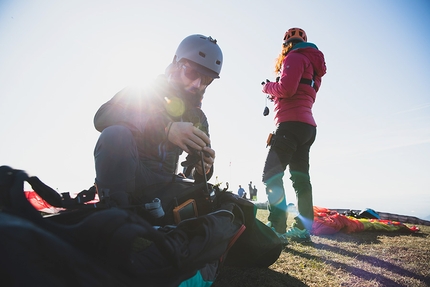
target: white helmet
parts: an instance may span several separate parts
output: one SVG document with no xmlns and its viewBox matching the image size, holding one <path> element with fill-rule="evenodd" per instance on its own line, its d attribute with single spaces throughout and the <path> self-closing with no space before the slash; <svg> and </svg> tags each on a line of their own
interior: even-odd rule
<svg viewBox="0 0 430 287">
<path fill-rule="evenodd" d="M 187 36 L 180 44 L 177 49 L 175 54 L 174 61 L 178 62 L 184 59 L 198 64 L 197 68 L 199 72 L 212 78 L 218 78 L 221 70 L 223 59 L 222 51 L 221 50 L 217 43 L 217 41 L 210 36 L 208 37 L 198 34 Z"/>
</svg>

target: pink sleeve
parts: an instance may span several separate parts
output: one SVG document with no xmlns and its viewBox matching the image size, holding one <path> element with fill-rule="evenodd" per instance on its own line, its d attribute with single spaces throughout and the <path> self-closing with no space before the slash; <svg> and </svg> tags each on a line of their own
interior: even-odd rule
<svg viewBox="0 0 430 287">
<path fill-rule="evenodd" d="M 292 97 L 296 93 L 300 80 L 302 77 L 305 67 L 305 61 L 304 56 L 298 53 L 292 53 L 284 59 L 282 68 L 282 72 L 280 78 L 278 82 L 271 82 L 266 84 L 263 88 L 263 92 L 272 95 L 273 97 L 284 98 Z"/>
</svg>

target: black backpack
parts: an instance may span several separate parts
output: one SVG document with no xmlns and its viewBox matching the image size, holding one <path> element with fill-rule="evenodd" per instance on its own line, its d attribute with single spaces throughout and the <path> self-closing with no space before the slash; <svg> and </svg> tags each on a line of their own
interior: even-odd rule
<svg viewBox="0 0 430 287">
<path fill-rule="evenodd" d="M 176 189 L 175 204 L 179 205 L 192 197 L 199 204 L 199 216 L 182 220 L 177 224 L 168 224 L 155 228 L 147 213 L 135 207 L 128 209 L 106 208 L 101 204 L 83 204 L 93 198 L 94 190 L 90 189 L 81 193 L 73 199 L 67 194 L 59 194 L 35 177 L 30 177 L 23 171 L 1 165 L 0 170 L 0 251 L 6 255 L 0 257 L 0 271 L 10 286 L 35 286 L 34 282 L 43 282 L 47 285 L 64 286 L 143 286 L 176 286 L 185 281 L 195 286 L 208 286 L 215 280 L 222 265 L 267 267 L 277 260 L 282 248 L 278 238 L 272 231 L 255 218 L 255 209 L 252 203 L 210 185 L 211 195 L 207 196 L 208 186 L 186 185 L 181 188 L 174 184 L 170 187 Z M 23 188 L 24 181 L 28 182 L 39 195 L 51 205 L 66 209 L 55 216 L 42 216 L 29 202 L 24 195 Z M 165 205 L 167 222 L 172 221 L 169 198 L 161 196 Z M 240 247 L 234 243 L 241 239 Z"/>
</svg>

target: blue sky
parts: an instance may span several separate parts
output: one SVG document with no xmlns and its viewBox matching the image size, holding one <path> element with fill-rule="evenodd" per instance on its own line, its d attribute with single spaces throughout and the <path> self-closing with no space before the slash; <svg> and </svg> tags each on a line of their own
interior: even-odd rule
<svg viewBox="0 0 430 287">
<path fill-rule="evenodd" d="M 98 134 L 91 123 L 96 110 L 122 88 L 131 84 L 147 85 L 168 66 L 180 41 L 190 34 L 201 33 L 216 38 L 225 55 L 221 77 L 208 88 L 202 108 L 209 117 L 212 145 L 217 154 L 215 172 L 221 182 L 229 182 L 231 189 L 236 192 L 239 184 L 246 187 L 250 180 L 257 186 L 259 199 L 264 202 L 265 196 L 261 175 L 267 151 L 265 144 L 268 133 L 274 130 L 272 105 L 268 103 L 271 113 L 266 118 L 261 115 L 266 102 L 260 84 L 263 79 L 274 79 L 273 66 L 281 47 L 284 31 L 296 25 L 307 32 L 309 42 L 314 42 L 326 57 L 327 69 L 313 112 L 318 125 L 317 139 L 311 151 L 311 178 L 314 190 L 314 204 L 322 207 L 361 209 L 369 207 L 379 211 L 410 215 L 424 218 L 430 215 L 430 100 L 428 75 L 430 42 L 429 1 L 370 0 L 356 1 L 215 1 L 56 1 L 52 0 L 22 1 L 1 0 L 0 5 L 0 73 L 0 164 L 25 170 L 59 191 L 77 192 L 91 186 L 94 180 L 93 150 Z M 284 179 L 288 202 L 295 202 L 295 194 L 286 175 Z"/>
</svg>

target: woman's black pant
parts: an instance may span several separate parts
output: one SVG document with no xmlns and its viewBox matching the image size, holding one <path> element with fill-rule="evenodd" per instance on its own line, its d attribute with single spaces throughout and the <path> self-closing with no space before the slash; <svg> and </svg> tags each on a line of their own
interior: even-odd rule
<svg viewBox="0 0 430 287">
<path fill-rule="evenodd" d="M 266 192 L 268 196 L 270 214 L 268 219 L 277 232 L 284 233 L 286 229 L 287 206 L 283 181 L 283 177 L 287 166 L 289 166 L 292 184 L 296 194 L 299 215 L 295 217 L 295 221 L 293 226 L 311 231 L 313 220 L 313 212 L 312 189 L 309 173 L 309 156 L 310 148 L 315 140 L 316 136 L 316 127 L 302 122 L 283 122 L 278 127 L 272 139 L 269 152 L 267 156 L 263 173 L 263 181 L 266 187 Z"/>
</svg>

